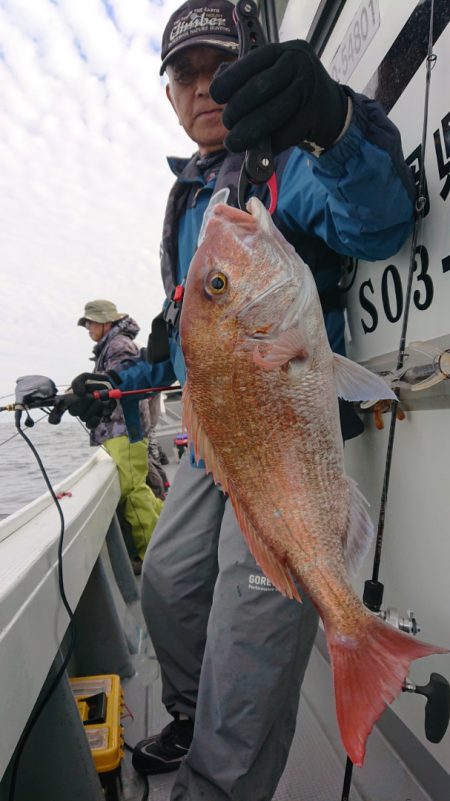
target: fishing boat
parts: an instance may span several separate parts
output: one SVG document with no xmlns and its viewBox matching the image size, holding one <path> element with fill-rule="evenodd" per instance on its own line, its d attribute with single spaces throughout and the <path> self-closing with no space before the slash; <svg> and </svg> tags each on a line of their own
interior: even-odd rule
<svg viewBox="0 0 450 801">
<path fill-rule="evenodd" d="M 169 719 L 160 701 L 160 671 L 140 612 L 139 583 L 131 569 L 116 511 L 120 493 L 116 468 L 102 449 L 54 488 L 63 514 L 61 518 L 50 491 L 0 522 L 0 710 L 0 800 L 5 801 L 120 801 L 168 801 L 174 774 L 150 777 L 147 784 L 131 768 L 127 746 L 160 729 Z M 373 370 L 390 377 L 401 366 L 428 376 L 439 372 L 439 354 L 450 348 L 448 305 L 450 301 L 450 115 L 448 85 L 450 42 L 450 6 L 447 0 L 284 0 L 263 3 L 263 18 L 270 36 L 282 39 L 303 38 L 311 42 L 334 78 L 380 101 L 402 133 L 404 151 L 423 195 L 415 237 L 392 259 L 371 264 L 349 260 L 343 278 L 349 356 Z M 366 432 L 345 445 L 346 468 L 370 502 L 372 516 L 379 533 L 375 551 L 368 556 L 355 585 L 362 596 L 373 590 L 369 603 L 392 624 L 433 643 L 450 646 L 450 546 L 447 499 L 446 442 L 450 401 L 450 382 L 444 372 L 433 386 L 400 388 L 400 407 L 406 419 L 397 420 L 395 411 L 362 410 Z M 303 686 L 296 736 L 274 801 L 448 801 L 450 797 L 450 736 L 446 729 L 450 655 L 438 655 L 413 663 L 406 690 L 382 716 L 369 739 L 364 767 L 351 771 L 337 729 L 330 669 L 323 633 L 320 629 Z M 112 702 L 105 687 L 111 676 L 120 676 L 121 690 L 114 755 L 100 765 L 93 761 L 91 747 L 105 735 L 105 707 L 80 714 L 73 677 L 99 677 L 92 691 L 99 704 Z M 161 444 L 170 457 L 169 474 L 176 472 L 180 451 L 172 446 L 181 429 L 179 397 L 169 399 L 157 431 Z M 73 627 L 77 634 L 73 649 L 70 642 Z"/>
</svg>

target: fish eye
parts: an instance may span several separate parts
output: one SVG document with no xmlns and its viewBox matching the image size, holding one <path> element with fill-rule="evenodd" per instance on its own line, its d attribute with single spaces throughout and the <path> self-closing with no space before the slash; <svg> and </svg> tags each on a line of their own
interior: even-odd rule
<svg viewBox="0 0 450 801">
<path fill-rule="evenodd" d="M 223 294 L 226 290 L 228 286 L 228 281 L 227 277 L 224 273 L 220 272 L 216 272 L 211 274 L 208 279 L 208 290 L 214 295 L 219 295 Z"/>
</svg>

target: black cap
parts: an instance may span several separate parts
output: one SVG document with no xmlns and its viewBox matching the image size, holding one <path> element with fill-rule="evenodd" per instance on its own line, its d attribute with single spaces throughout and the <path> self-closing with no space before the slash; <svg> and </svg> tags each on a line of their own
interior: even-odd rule
<svg viewBox="0 0 450 801">
<path fill-rule="evenodd" d="M 237 56 L 239 51 L 238 36 L 233 16 L 234 4 L 228 0 L 188 0 L 173 13 L 163 33 L 161 53 L 162 63 L 159 73 L 162 75 L 168 63 L 175 54 L 190 46 L 204 45 L 223 50 Z"/>
</svg>

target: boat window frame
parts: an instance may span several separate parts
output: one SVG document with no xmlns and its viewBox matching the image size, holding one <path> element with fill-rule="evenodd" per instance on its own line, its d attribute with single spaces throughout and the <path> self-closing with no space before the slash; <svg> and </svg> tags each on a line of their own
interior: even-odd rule
<svg viewBox="0 0 450 801">
<path fill-rule="evenodd" d="M 322 54 L 345 5 L 346 0 L 322 0 L 314 18 L 307 36 L 307 39 L 319 57 Z"/>
<path fill-rule="evenodd" d="M 321 0 L 312 22 L 306 38 L 319 57 L 322 54 L 347 0 Z M 274 10 L 276 16 L 278 31 L 289 1 L 290 0 L 260 0 L 259 10 L 267 31 L 267 19 L 270 14 L 267 10 L 268 8 Z"/>
</svg>

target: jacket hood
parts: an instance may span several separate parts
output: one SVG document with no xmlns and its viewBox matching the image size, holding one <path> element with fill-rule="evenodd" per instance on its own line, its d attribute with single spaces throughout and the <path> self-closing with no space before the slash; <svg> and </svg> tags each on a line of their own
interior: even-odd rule
<svg viewBox="0 0 450 801">
<path fill-rule="evenodd" d="M 108 343 L 118 335 L 126 336 L 134 340 L 141 329 L 135 320 L 128 315 L 115 323 L 111 329 L 100 341 L 96 343 L 93 349 L 94 356 L 96 359 L 103 349 L 106 343 Z"/>
</svg>

